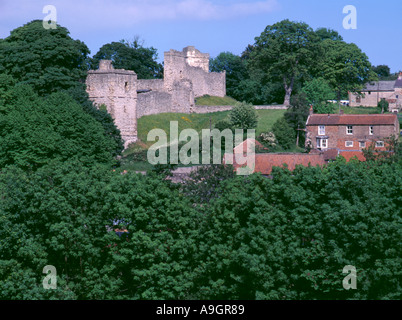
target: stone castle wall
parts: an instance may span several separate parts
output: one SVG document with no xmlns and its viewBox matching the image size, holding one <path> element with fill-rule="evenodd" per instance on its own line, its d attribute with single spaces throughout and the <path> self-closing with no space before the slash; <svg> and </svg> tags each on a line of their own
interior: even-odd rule
<svg viewBox="0 0 402 320">
<path fill-rule="evenodd" d="M 224 97 L 226 94 L 226 76 L 225 72 L 221 73 L 209 73 L 209 54 L 202 53 L 193 47 L 190 46 L 183 49 L 183 51 L 170 50 L 164 54 L 164 80 L 165 90 L 170 93 L 173 89 L 173 86 L 176 81 L 190 80 L 193 85 L 194 96 L 199 97 L 205 95 Z"/>
<path fill-rule="evenodd" d="M 209 73 L 209 54 L 202 53 L 190 45 L 181 51 L 172 50 L 165 52 L 164 73 L 164 79 L 153 79 L 149 80 L 139 79 L 134 71 L 113 68 L 111 60 L 100 60 L 99 69 L 89 71 L 87 78 L 87 91 L 91 100 L 98 106 L 104 103 L 120 131 L 125 142 L 125 147 L 137 140 L 137 118 L 147 115 L 170 112 L 185 113 L 195 112 L 195 97 L 206 95 L 224 97 L 226 93 L 226 73 Z"/>
<path fill-rule="evenodd" d="M 137 76 L 134 71 L 130 71 L 119 69 L 114 69 L 110 60 L 101 60 L 98 70 L 92 70 L 88 72 L 86 83 L 89 97 L 98 107 L 103 104 L 106 105 L 107 110 L 111 115 L 120 131 L 126 147 L 131 143 L 137 141 Z"/>
<path fill-rule="evenodd" d="M 137 90 L 146 90 L 159 91 L 163 91 L 164 89 L 164 80 L 162 79 L 138 79 L 137 82 Z"/>
</svg>

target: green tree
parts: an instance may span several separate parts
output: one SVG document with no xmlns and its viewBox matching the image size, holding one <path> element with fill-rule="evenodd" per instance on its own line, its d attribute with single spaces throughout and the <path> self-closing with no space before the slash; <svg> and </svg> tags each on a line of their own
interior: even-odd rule
<svg viewBox="0 0 402 320">
<path fill-rule="evenodd" d="M 55 92 L 66 92 L 76 100 L 89 115 L 102 124 L 105 136 L 112 140 L 114 155 L 119 155 L 123 148 L 120 134 L 111 117 L 105 112 L 96 109 L 89 100 L 84 86 L 89 60 L 88 55 L 90 51 L 83 42 L 71 38 L 67 29 L 58 25 L 56 29 L 44 29 L 42 20 L 35 20 L 12 31 L 9 37 L 0 40 L 0 85 L 0 102 L 2 99 L 11 100 L 5 94 L 10 94 L 10 89 L 19 84 L 30 85 L 39 96 L 47 96 Z"/>
<path fill-rule="evenodd" d="M 284 105 L 289 107 L 291 95 L 296 83 L 306 75 L 313 64 L 318 53 L 319 45 L 318 47 L 319 38 L 311 28 L 305 23 L 301 23 L 284 20 L 271 26 L 267 26 L 260 36 L 255 38 L 255 43 L 250 53 L 249 66 L 252 72 L 259 74 L 260 79 L 263 83 L 272 82 L 272 81 L 281 83 L 285 91 Z"/>
<path fill-rule="evenodd" d="M 119 42 L 113 42 L 103 45 L 93 57 L 91 63 L 91 68 L 96 70 L 99 66 L 99 60 L 105 59 L 108 60 L 112 60 L 113 68 L 131 70 L 135 71 L 139 79 L 145 79 L 162 78 L 163 74 L 163 68 L 161 64 L 156 61 L 158 57 L 156 49 L 152 47 L 148 48 L 143 47 L 140 41 L 137 39 L 132 42 L 122 40 Z"/>
<path fill-rule="evenodd" d="M 401 181 L 401 166 L 373 162 L 369 165 L 355 161 L 346 163 L 343 157 L 323 168 L 315 167 L 299 167 L 292 172 L 282 168 L 274 168 L 271 180 L 257 174 L 247 177 L 239 177 L 226 181 L 221 192 L 222 196 L 211 204 L 212 210 L 201 225 L 199 258 L 202 262 L 196 270 L 200 274 L 195 280 L 198 296 L 203 299 L 352 299 L 397 299 L 401 297 L 400 286 L 400 267 L 401 259 L 398 254 L 401 247 L 399 226 L 401 219 L 398 208 L 400 201 L 398 193 L 399 185 L 386 186 L 391 180 Z M 358 290 L 345 290 L 341 284 L 345 276 L 342 272 L 345 265 L 355 265 L 358 275 L 357 282 Z"/>
<path fill-rule="evenodd" d="M 382 109 L 381 110 L 381 113 L 388 112 L 389 104 L 388 100 L 382 99 L 378 102 L 378 108 Z"/>
<path fill-rule="evenodd" d="M 319 106 L 327 104 L 327 100 L 331 100 L 335 99 L 335 94 L 333 90 L 328 83 L 328 82 L 323 79 L 316 78 L 305 83 L 301 91 L 306 94 L 307 102 L 315 107 L 319 107 Z"/>
<path fill-rule="evenodd" d="M 219 72 L 226 71 L 226 85 L 227 95 L 235 99 L 240 100 L 243 98 L 237 93 L 240 93 L 238 88 L 242 81 L 248 78 L 248 73 L 244 61 L 241 57 L 234 54 L 230 52 L 221 52 L 216 58 L 210 59 L 210 72 Z"/>
<path fill-rule="evenodd" d="M 343 41 L 343 39 L 341 35 L 336 31 L 331 29 L 323 28 L 317 28 L 315 32 L 318 37 L 323 41 L 324 40 L 329 39 L 333 41 Z"/>
<path fill-rule="evenodd" d="M 293 146 L 295 145 L 296 137 L 296 133 L 295 129 L 291 127 L 284 117 L 276 121 L 273 126 L 272 130 L 280 146 L 284 149 L 289 149 Z"/>
<path fill-rule="evenodd" d="M 205 206 L 213 200 L 221 196 L 221 187 L 223 182 L 234 177 L 235 173 L 233 166 L 229 165 L 210 165 L 208 166 L 203 166 L 191 173 L 189 178 L 182 186 L 182 191 L 190 201 L 201 206 Z"/>
<path fill-rule="evenodd" d="M 89 48 L 82 42 L 71 38 L 67 29 L 58 25 L 56 29 L 44 29 L 41 20 L 35 20 L 11 31 L 8 37 L 0 40 L 0 74 L 7 74 L 13 77 L 18 83 L 27 84 L 33 87 L 36 92 L 41 95 L 47 95 L 60 90 L 82 86 L 81 82 L 86 79 L 86 72 L 88 68 L 88 60 Z"/>
<path fill-rule="evenodd" d="M 233 129 L 241 129 L 245 130 L 250 129 L 256 129 L 258 122 L 258 116 L 253 106 L 244 102 L 242 103 L 237 103 L 229 113 L 230 122 Z"/>
<path fill-rule="evenodd" d="M 303 130 L 305 129 L 310 107 L 307 99 L 307 95 L 303 92 L 292 96 L 291 100 L 291 104 L 286 111 L 284 115 L 286 121 L 296 133 L 296 146 L 304 146 L 305 139 L 305 135 Z"/>
<path fill-rule="evenodd" d="M 169 185 L 155 176 L 144 176 L 140 174 L 128 173 L 123 175 L 104 166 L 83 167 L 79 162 L 68 161 L 60 165 L 51 165 L 29 174 L 13 167 L 2 170 L 0 177 L 0 220 L 0 234 L 2 241 L 0 248 L 0 299 L 177 299 L 188 298 L 194 275 L 192 271 L 196 268 L 194 234 L 199 219 L 187 201 L 178 195 L 177 191 L 169 189 Z M 58 284 L 57 290 L 44 290 L 42 286 L 44 276 L 42 272 L 44 265 L 53 265 L 57 268 Z M 126 230 L 121 234 L 116 233 L 117 226 Z"/>
<path fill-rule="evenodd" d="M 347 95 L 348 91 L 355 92 L 361 90 L 364 84 L 377 78 L 371 68 L 371 64 L 366 54 L 361 51 L 354 43 L 346 43 L 342 41 L 333 41 L 328 39 L 321 42 L 321 47 L 323 51 L 322 59 L 317 64 L 319 72 L 318 71 L 318 76 L 324 78 L 328 82 L 332 89 L 336 92 L 338 100 Z"/>
<path fill-rule="evenodd" d="M 0 114 L 0 143 L 2 147 L 0 151 L 0 168 L 10 165 L 16 165 L 21 168 L 34 170 L 53 161 L 64 161 L 74 158 L 89 166 L 96 162 L 114 165 L 113 152 L 116 148 L 115 142 L 105 135 L 102 126 L 84 111 L 81 106 L 65 93 L 53 93 L 45 99 L 34 93 L 31 87 L 20 85 L 9 91 L 12 98 L 10 102 L 3 105 Z"/>
<path fill-rule="evenodd" d="M 372 70 L 376 73 L 380 80 L 384 80 L 389 78 L 391 75 L 390 67 L 386 65 L 380 65 L 376 66 L 372 66 Z"/>
</svg>

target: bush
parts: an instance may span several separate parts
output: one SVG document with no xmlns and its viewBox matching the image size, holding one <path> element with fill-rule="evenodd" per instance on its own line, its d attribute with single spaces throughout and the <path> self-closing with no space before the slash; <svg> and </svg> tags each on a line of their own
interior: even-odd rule
<svg viewBox="0 0 402 320">
<path fill-rule="evenodd" d="M 268 132 L 266 133 L 261 133 L 258 139 L 264 145 L 271 148 L 275 148 L 278 146 L 278 142 L 273 132 Z"/>
<path fill-rule="evenodd" d="M 229 115 L 231 124 L 233 128 L 238 129 L 245 129 L 243 130 L 252 129 L 256 129 L 258 122 L 258 117 L 256 112 L 253 106 L 244 102 L 242 103 L 237 103 L 231 111 Z"/>
<path fill-rule="evenodd" d="M 389 106 L 389 102 L 384 99 L 380 99 L 382 100 L 378 102 L 378 108 L 380 108 L 382 113 L 387 112 L 388 112 Z"/>
<path fill-rule="evenodd" d="M 273 132 L 278 141 L 280 145 L 283 149 L 290 149 L 295 143 L 296 134 L 294 129 L 289 125 L 285 118 L 280 118 L 273 126 Z"/>
<path fill-rule="evenodd" d="M 222 130 L 228 129 L 232 130 L 232 126 L 230 122 L 227 120 L 222 120 L 218 121 L 215 125 L 215 128 L 219 130 L 220 131 L 224 131 Z"/>
</svg>

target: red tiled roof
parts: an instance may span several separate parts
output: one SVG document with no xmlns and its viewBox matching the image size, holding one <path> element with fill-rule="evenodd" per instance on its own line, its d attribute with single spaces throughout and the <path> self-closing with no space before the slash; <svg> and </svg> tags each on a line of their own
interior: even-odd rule
<svg viewBox="0 0 402 320">
<path fill-rule="evenodd" d="M 337 114 L 314 114 L 310 115 L 307 121 L 307 126 L 312 125 L 393 125 L 397 120 L 397 115 L 393 114 Z"/>
</svg>

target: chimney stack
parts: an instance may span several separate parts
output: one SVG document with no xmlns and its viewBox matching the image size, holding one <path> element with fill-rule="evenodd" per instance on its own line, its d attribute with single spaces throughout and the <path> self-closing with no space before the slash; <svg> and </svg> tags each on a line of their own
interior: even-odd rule
<svg viewBox="0 0 402 320">
<path fill-rule="evenodd" d="M 312 115 L 313 113 L 313 105 L 310 105 L 309 114 Z"/>
<path fill-rule="evenodd" d="M 402 80 L 402 72 L 400 72 L 398 78 L 400 80 Z"/>
</svg>

